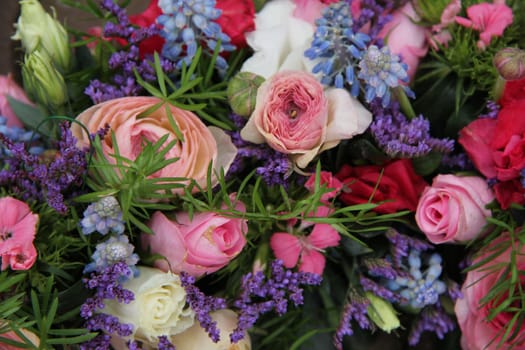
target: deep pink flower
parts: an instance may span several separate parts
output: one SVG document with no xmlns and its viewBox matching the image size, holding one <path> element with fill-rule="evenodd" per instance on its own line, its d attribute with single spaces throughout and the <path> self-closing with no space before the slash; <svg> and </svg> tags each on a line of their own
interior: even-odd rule
<svg viewBox="0 0 525 350">
<path fill-rule="evenodd" d="M 338 2 L 338 0 L 294 0 L 295 8 L 293 14 L 294 17 L 301 19 L 314 25 L 316 19 L 321 17 L 323 10 L 332 3 Z"/>
<path fill-rule="evenodd" d="M 7 118 L 7 126 L 13 126 L 22 127 L 23 125 L 14 112 L 8 102 L 7 95 L 23 103 L 30 104 L 32 105 L 32 103 L 27 96 L 23 89 L 16 83 L 11 74 L 7 75 L 0 75 L 0 115 L 1 115 Z"/>
<path fill-rule="evenodd" d="M 6 270 L 9 265 L 14 270 L 27 270 L 36 262 L 37 253 L 33 243 L 36 232 L 36 228 L 38 221 L 38 215 L 32 213 L 29 207 L 26 203 L 11 197 L 4 197 L 0 199 L 0 213 L 3 213 L 0 217 L 0 255 L 2 258 L 2 270 Z"/>
<path fill-rule="evenodd" d="M 343 183 L 338 179 L 334 177 L 332 173 L 327 171 L 320 171 L 320 186 L 326 185 L 324 186 L 328 189 L 331 189 L 331 191 L 324 193 L 321 197 L 321 201 L 325 202 L 335 197 L 343 187 Z M 304 186 L 312 193 L 315 189 L 315 181 L 316 177 L 313 173 L 306 182 Z"/>
<path fill-rule="evenodd" d="M 299 271 L 315 273 L 315 274 L 322 275 L 325 265 L 325 258 L 322 253 L 324 248 L 337 246 L 340 240 L 340 236 L 336 230 L 329 224 L 318 223 L 313 225 L 312 232 L 307 236 L 298 236 L 285 232 L 278 232 L 273 234 L 270 240 L 270 245 L 277 259 L 281 259 L 287 268 L 292 268 L 299 263 Z M 319 207 L 316 212 L 316 216 L 326 216 L 330 209 L 327 207 Z M 312 225 L 312 223 L 304 220 L 298 228 L 304 229 Z"/>
<path fill-rule="evenodd" d="M 467 14 L 468 18 L 456 17 L 456 22 L 465 27 L 480 31 L 480 39 L 477 44 L 480 49 L 483 49 L 490 44 L 491 41 L 494 36 L 498 37 L 502 35 L 507 26 L 513 23 L 513 16 L 512 9 L 503 3 L 482 3 L 470 6 L 467 10 Z"/>
</svg>

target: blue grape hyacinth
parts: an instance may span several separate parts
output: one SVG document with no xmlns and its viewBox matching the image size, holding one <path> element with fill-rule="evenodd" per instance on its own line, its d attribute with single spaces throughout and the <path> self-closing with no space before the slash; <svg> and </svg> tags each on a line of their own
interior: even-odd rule
<svg viewBox="0 0 525 350">
<path fill-rule="evenodd" d="M 196 53 L 200 43 L 203 47 L 205 53 L 212 55 L 219 41 L 220 41 L 220 52 L 227 51 L 233 51 L 235 48 L 231 43 L 229 36 L 222 32 L 220 25 L 214 22 L 221 14 L 221 10 L 215 8 L 216 0 L 159 0 L 158 5 L 164 13 L 157 18 L 157 23 L 163 26 L 161 35 L 165 40 L 162 52 L 163 56 L 175 62 L 178 68 L 181 68 L 183 64 L 189 65 Z M 227 62 L 223 57 L 218 56 L 215 65 L 221 72 L 227 68 Z"/>
<path fill-rule="evenodd" d="M 352 28 L 353 22 L 351 16 L 349 3 L 345 2 L 340 2 L 331 5 L 324 10 L 322 17 L 316 20 L 317 28 L 310 48 L 305 51 L 305 56 L 312 60 L 317 60 L 318 62 L 311 71 L 315 74 L 322 73 L 321 83 L 328 86 L 334 86 L 338 88 L 343 88 L 345 84 L 349 84 L 351 93 L 355 98 L 359 93 L 360 84 L 355 69 L 362 57 L 370 38 L 367 34 L 359 32 L 355 33 Z"/>
<path fill-rule="evenodd" d="M 89 205 L 84 212 L 84 217 L 80 222 L 82 233 L 86 235 L 90 234 L 96 231 L 104 235 L 110 232 L 120 234 L 124 232 L 124 226 L 123 215 L 118 201 L 113 196 L 107 196 Z"/>
</svg>

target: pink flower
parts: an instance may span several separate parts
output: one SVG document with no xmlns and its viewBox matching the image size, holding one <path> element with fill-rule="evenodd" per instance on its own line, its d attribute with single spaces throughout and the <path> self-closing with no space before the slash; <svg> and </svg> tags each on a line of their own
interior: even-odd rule
<svg viewBox="0 0 525 350">
<path fill-rule="evenodd" d="M 7 269 L 10 265 L 12 270 L 27 270 L 33 265 L 37 257 L 37 253 L 33 243 L 36 232 L 36 228 L 38 221 L 38 215 L 32 213 L 28 205 L 21 201 L 11 197 L 4 197 L 0 199 L 0 213 L 3 213 L 0 217 L 0 255 L 2 258 L 2 270 Z"/>
<path fill-rule="evenodd" d="M 245 236 L 248 230 L 247 221 L 239 218 L 230 218 L 211 212 L 194 214 L 192 219 L 187 213 L 179 212 L 171 220 L 161 212 L 156 211 L 148 224 L 154 234 L 142 234 L 141 238 L 143 247 L 151 249 L 151 252 L 165 256 L 167 258 L 155 261 L 155 266 L 164 271 L 170 270 L 176 273 L 186 272 L 194 276 L 199 276 L 214 272 L 225 266 L 240 253 L 246 242 Z M 246 211 L 243 203 L 237 202 L 235 206 L 238 211 Z"/>
<path fill-rule="evenodd" d="M 33 105 L 22 88 L 14 81 L 11 74 L 6 75 L 0 75 L 0 115 L 1 115 L 7 118 L 7 126 L 12 126 L 21 127 L 24 125 L 22 123 L 15 114 L 8 101 L 6 96 L 9 96 L 23 103 Z"/>
<path fill-rule="evenodd" d="M 321 16 L 323 10 L 332 3 L 338 2 L 340 0 L 294 0 L 295 8 L 293 12 L 293 16 L 297 18 L 301 19 L 313 25 L 315 24 L 315 20 Z"/>
<path fill-rule="evenodd" d="M 142 152 L 144 141 L 156 142 L 165 135 L 169 136 L 166 142 L 170 142 L 178 138 L 168 116 L 167 107 L 171 112 L 175 123 L 184 138 L 184 142 L 179 142 L 167 152 L 166 159 L 179 158 L 177 161 L 164 167 L 150 177 L 156 178 L 169 177 L 181 177 L 195 180 L 202 188 L 206 187 L 209 163 L 213 164 L 213 174 L 219 173 L 222 167 L 226 173 L 236 154 L 236 149 L 228 136 L 221 129 L 214 127 L 207 127 L 194 113 L 169 105 L 161 106 L 147 115 L 142 114 L 163 101 L 155 97 L 139 97 L 135 96 L 110 100 L 91 107 L 77 116 L 76 120 L 83 124 L 90 133 L 94 133 L 108 125 L 114 134 L 121 156 L 134 160 Z M 89 136 L 76 122 L 71 125 L 72 134 L 77 138 L 79 146 L 84 147 L 89 146 Z M 112 141 L 112 136 L 109 132 L 102 141 L 103 150 L 110 162 L 114 159 L 115 147 Z M 213 176 L 212 185 L 216 182 Z M 183 190 L 178 188 L 175 192 Z"/>
<path fill-rule="evenodd" d="M 386 39 L 386 42 L 392 53 L 400 55 L 403 62 L 408 65 L 408 74 L 411 80 L 413 78 L 417 69 L 420 59 L 425 56 L 428 50 L 428 45 L 427 40 L 428 30 L 424 27 L 417 24 L 419 18 L 410 1 L 399 9 L 393 12 L 393 19 L 387 23 L 380 32 L 378 36 Z"/>
<path fill-rule="evenodd" d="M 496 3 L 492 4 L 488 3 L 481 3 L 467 7 L 467 14 L 468 18 L 456 17 L 456 22 L 464 27 L 471 28 L 480 32 L 480 39 L 477 44 L 480 49 L 483 49 L 490 44 L 491 41 L 494 36 L 498 37 L 502 35 L 507 26 L 513 23 L 513 16 L 512 9 L 503 3 Z"/>
<path fill-rule="evenodd" d="M 429 39 L 429 43 L 435 51 L 439 50 L 437 43 L 446 47 L 448 43 L 452 38 L 450 32 L 446 28 L 451 24 L 455 23 L 455 19 L 457 15 L 461 10 L 461 0 L 451 0 L 449 4 L 445 8 L 441 14 L 440 23 L 432 26 L 432 34 Z"/>
<path fill-rule="evenodd" d="M 494 194 L 483 178 L 474 176 L 465 176 L 461 177 L 449 174 L 436 176 L 433 181 L 432 186 L 426 188 L 420 198 L 416 211 L 415 218 L 419 227 L 429 240 L 435 244 L 446 243 L 461 243 L 470 241 L 480 235 L 483 227 L 486 223 L 486 219 L 492 213 L 484 207 L 494 199 Z"/>
<path fill-rule="evenodd" d="M 24 340 L 17 334 L 16 334 L 14 330 L 11 330 L 4 320 L 0 320 L 0 328 L 4 329 L 6 332 L 0 333 L 0 337 L 8 339 L 23 344 L 29 344 Z M 22 333 L 24 337 L 26 337 L 30 344 L 37 348 L 40 344 L 40 339 L 32 332 L 26 329 L 22 328 L 17 329 Z M 10 345 L 5 343 L 0 343 L 1 350 L 19 350 L 24 348 L 13 345 Z"/>
<path fill-rule="evenodd" d="M 335 178 L 331 172 L 325 171 L 320 171 L 320 186 L 326 185 L 326 189 L 331 189 L 331 191 L 324 193 L 321 197 L 321 201 L 325 202 L 335 197 L 338 193 L 343 187 L 342 182 Z M 312 193 L 315 189 L 315 180 L 316 176 L 313 173 L 306 182 L 304 186 Z"/>
<path fill-rule="evenodd" d="M 506 283 L 512 278 L 506 267 L 511 261 L 511 239 L 509 233 L 503 233 L 479 254 L 475 262 L 490 258 L 487 264 L 468 272 L 462 288 L 463 298 L 456 300 L 455 311 L 461 331 L 461 345 L 463 350 L 487 350 L 508 349 L 525 350 L 525 326 L 519 321 L 520 329 L 516 330 L 516 337 L 507 340 L 498 346 L 502 336 L 512 318 L 517 315 L 511 312 L 500 311 L 492 320 L 486 320 L 490 313 L 500 305 L 495 299 L 485 304 L 484 300 L 490 290 L 499 284 Z M 517 249 L 515 256 L 516 261 L 515 265 L 518 271 L 525 271 L 525 246 L 517 241 L 512 243 Z M 494 252 L 503 250 L 506 244 L 507 248 L 495 257 Z M 525 287 L 524 281 L 521 276 L 521 288 Z M 520 309 L 519 300 L 516 309 Z"/>
<path fill-rule="evenodd" d="M 266 142 L 269 146 L 278 151 L 289 155 L 294 163 L 300 168 L 305 168 L 315 156 L 322 151 L 336 146 L 341 140 L 350 138 L 365 131 L 371 121 L 371 114 L 355 99 L 344 89 L 330 89 L 325 92 L 323 87 L 311 74 L 301 71 L 282 71 L 272 76 L 261 85 L 258 90 L 255 109 L 246 125 L 241 131 L 241 136 L 244 140 L 259 144 Z"/>
<path fill-rule="evenodd" d="M 307 236 L 299 236 L 284 232 L 278 232 L 273 234 L 270 240 L 270 245 L 276 258 L 282 260 L 284 264 L 287 268 L 292 268 L 299 263 L 299 271 L 315 273 L 315 274 L 322 275 L 325 265 L 325 258 L 322 253 L 324 248 L 337 246 L 340 240 L 340 236 L 336 230 L 329 224 L 318 223 L 313 225 L 311 233 Z M 328 215 L 330 209 L 327 207 L 319 207 L 316 212 L 316 216 L 320 217 Z M 312 225 L 312 223 L 306 220 L 301 223 L 298 229 L 303 230 Z"/>
</svg>

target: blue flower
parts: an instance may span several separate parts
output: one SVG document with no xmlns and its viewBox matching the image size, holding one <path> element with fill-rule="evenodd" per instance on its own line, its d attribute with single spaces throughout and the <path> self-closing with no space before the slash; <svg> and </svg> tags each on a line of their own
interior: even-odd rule
<svg viewBox="0 0 525 350">
<path fill-rule="evenodd" d="M 119 262 L 123 262 L 134 270 L 134 272 L 138 272 L 134 268 L 139 259 L 138 255 L 134 253 L 134 246 L 129 242 L 128 237 L 124 235 L 113 236 L 103 243 L 97 244 L 96 249 L 92 256 L 93 262 L 87 265 L 84 270 L 84 273 L 95 271 L 99 272 L 112 265 Z"/>
<path fill-rule="evenodd" d="M 404 63 L 400 62 L 400 57 L 391 53 L 389 48 L 385 46 L 381 48 L 375 45 L 371 45 L 366 51 L 359 63 L 360 72 L 357 76 L 365 82 L 365 101 L 370 102 L 377 97 L 381 99 L 383 107 L 387 107 L 390 103 L 391 99 L 391 95 L 390 88 L 401 86 L 400 82 L 408 82 L 409 78 L 407 72 L 408 66 Z M 402 86 L 410 97 L 414 95 L 407 87 Z"/>
<path fill-rule="evenodd" d="M 325 85 L 341 88 L 347 83 L 351 88 L 351 93 L 355 98 L 359 93 L 359 82 L 355 73 L 355 68 L 360 60 L 366 47 L 366 43 L 370 41 L 370 37 L 366 34 L 353 32 L 349 4 L 346 2 L 339 2 L 331 5 L 324 10 L 322 17 L 316 20 L 317 28 L 310 48 L 305 51 L 305 56 L 318 62 L 311 71 L 315 74 L 322 73 L 321 82 Z"/>
<path fill-rule="evenodd" d="M 233 51 L 235 48 L 230 42 L 229 36 L 223 33 L 221 27 L 215 21 L 221 14 L 221 10 L 215 8 L 216 0 L 159 0 L 158 5 L 164 13 L 157 18 L 157 22 L 164 27 L 160 34 L 166 40 L 162 52 L 163 56 L 170 59 L 175 62 L 178 68 L 182 67 L 183 63 L 190 64 L 197 50 L 198 44 L 203 44 L 205 50 L 208 54 L 212 55 L 219 41 L 221 42 L 220 52 L 225 51 Z M 222 71 L 227 68 L 227 62 L 223 57 L 218 56 L 216 62 L 217 68 Z"/>
<path fill-rule="evenodd" d="M 83 234 L 87 235 L 96 231 L 104 235 L 110 232 L 120 234 L 124 232 L 124 223 L 120 206 L 117 200 L 111 196 L 107 196 L 88 206 L 84 212 L 84 217 L 80 223 Z"/>
</svg>

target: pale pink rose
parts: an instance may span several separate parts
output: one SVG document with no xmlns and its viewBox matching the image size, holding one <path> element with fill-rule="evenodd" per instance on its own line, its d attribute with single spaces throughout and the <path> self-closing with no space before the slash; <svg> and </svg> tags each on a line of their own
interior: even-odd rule
<svg viewBox="0 0 525 350">
<path fill-rule="evenodd" d="M 513 16 L 512 9 L 505 4 L 499 1 L 492 4 L 488 3 L 482 3 L 471 6 L 467 8 L 467 14 L 468 18 L 458 17 L 455 18 L 457 23 L 465 27 L 473 29 L 480 32 L 480 39 L 477 44 L 480 49 L 486 48 L 490 43 L 493 37 L 498 37 L 502 36 L 504 31 L 513 21 Z"/>
<path fill-rule="evenodd" d="M 413 7 L 412 3 L 408 2 L 401 8 L 393 12 L 393 18 L 383 28 L 377 36 L 385 38 L 386 42 L 392 53 L 400 55 L 402 61 L 408 65 L 408 74 L 411 80 L 414 76 L 421 58 L 427 54 L 428 48 L 427 38 L 428 34 L 428 29 L 416 23 L 420 19 Z"/>
<path fill-rule="evenodd" d="M 294 163 L 300 168 L 306 167 L 313 158 L 322 151 L 336 146 L 341 140 L 348 139 L 365 131 L 371 121 L 371 113 L 366 109 L 344 89 L 332 89 L 325 91 L 322 85 L 309 73 L 301 71 L 282 71 L 272 76 L 261 85 L 258 90 L 255 109 L 246 125 L 241 131 L 241 136 L 244 140 L 256 143 L 266 143 L 275 150 L 289 155 Z"/>
<path fill-rule="evenodd" d="M 461 330 L 461 346 L 463 350 L 491 350 L 506 349 L 525 350 L 525 327 L 521 322 L 521 328 L 517 332 L 517 337 L 504 342 L 498 347 L 502 334 L 506 331 L 506 327 L 515 315 L 511 312 L 501 312 L 489 322 L 487 318 L 492 309 L 499 307 L 498 303 L 491 302 L 484 304 L 483 300 L 491 289 L 512 277 L 505 271 L 505 266 L 511 262 L 510 236 L 508 233 L 503 233 L 479 254 L 475 262 L 491 257 L 490 261 L 481 267 L 468 272 L 462 288 L 463 298 L 456 300 L 455 311 L 458 323 Z M 517 271 L 525 271 L 525 246 L 518 242 L 512 242 L 518 251 L 515 255 Z M 510 247 L 494 258 L 494 253 L 506 244 Z M 525 287 L 522 279 L 521 288 Z"/>
<path fill-rule="evenodd" d="M 325 185 L 326 189 L 331 189 L 331 191 L 324 193 L 321 197 L 321 201 L 325 202 L 335 197 L 343 187 L 343 183 L 338 179 L 334 177 L 332 173 L 327 171 L 320 171 L 320 186 Z M 309 177 L 304 186 L 312 193 L 315 189 L 315 182 L 316 176 L 314 174 Z"/>
<path fill-rule="evenodd" d="M 194 276 L 199 276 L 214 272 L 225 266 L 240 253 L 246 242 L 245 236 L 248 230 L 247 221 L 239 218 L 229 218 L 212 212 L 200 213 L 194 213 L 192 220 L 187 213 L 176 213 L 172 220 L 161 212 L 157 211 L 153 215 L 148 224 L 154 234 L 141 234 L 142 244 L 145 249 L 151 249 L 152 253 L 163 255 L 166 259 L 156 261 L 155 266 L 165 271 L 171 270 L 176 273 L 186 272 Z M 236 202 L 236 210 L 245 211 L 244 205 L 240 202 Z"/>
<path fill-rule="evenodd" d="M 9 96 L 23 103 L 33 105 L 22 88 L 14 81 L 11 74 L 6 75 L 0 75 L 0 115 L 7 118 L 7 126 L 14 127 L 23 127 L 22 123 L 15 114 L 8 101 L 7 96 Z"/>
<path fill-rule="evenodd" d="M 28 330 L 23 328 L 18 329 L 28 341 L 36 347 L 40 346 L 40 339 L 32 332 Z M 0 333 L 0 337 L 15 341 L 24 344 L 29 344 L 12 330 L 9 330 L 4 333 Z M 24 348 L 16 346 L 0 342 L 0 350 L 17 350 Z M 6 322 L 0 319 L 0 327 L 4 327 Z"/>
<path fill-rule="evenodd" d="M 304 230 L 313 225 L 312 232 L 308 235 L 296 235 L 286 232 L 277 232 L 273 234 L 270 240 L 270 246 L 276 258 L 282 260 L 285 267 L 292 268 L 299 264 L 298 270 L 304 272 L 309 272 L 322 275 L 324 270 L 326 260 L 323 254 L 325 248 L 338 246 L 340 239 L 340 235 L 331 225 L 322 223 L 313 223 L 305 219 L 301 223 L 297 229 L 299 231 Z M 328 207 L 323 206 L 318 208 L 315 217 L 326 217 L 330 211 Z M 291 220 L 289 226 L 295 225 L 295 220 Z M 290 227 L 290 231 L 294 228 Z"/>
<path fill-rule="evenodd" d="M 436 244 L 445 243 L 460 243 L 467 242 L 477 237 L 482 233 L 482 229 L 492 212 L 484 207 L 495 198 L 493 193 L 483 178 L 475 176 L 457 176 L 449 174 L 435 176 L 431 187 L 426 187 L 421 196 L 416 211 L 415 218 L 420 229 L 430 241 Z"/>
<path fill-rule="evenodd" d="M 84 125 L 90 133 L 95 133 L 108 124 L 111 130 L 104 138 L 102 144 L 103 150 L 109 161 L 114 161 L 115 148 L 112 142 L 111 132 L 114 133 L 121 156 L 134 160 L 141 153 L 143 141 L 156 142 L 162 137 L 169 134 L 166 144 L 176 139 L 176 133 L 171 124 L 164 105 L 147 115 L 142 114 L 163 101 L 155 97 L 139 97 L 135 96 L 110 100 L 91 107 L 77 116 L 76 120 Z M 208 127 L 192 112 L 168 105 L 174 120 L 184 139 L 169 150 L 166 155 L 168 159 L 179 158 L 177 161 L 164 167 L 151 176 L 155 178 L 172 177 L 179 177 L 195 180 L 201 187 L 206 188 L 208 166 L 213 162 L 213 174 L 219 173 L 222 167 L 225 173 L 236 155 L 236 149 L 230 139 L 220 128 Z M 89 137 L 78 123 L 73 123 L 71 127 L 72 133 L 78 140 L 78 145 L 82 147 L 89 146 Z M 180 193 L 183 189 L 176 189 L 174 193 Z M 214 175 L 212 185 L 216 180 Z"/>
<path fill-rule="evenodd" d="M 26 203 L 11 197 L 4 197 L 0 199 L 0 233 L 0 255 L 2 258 L 2 270 L 7 269 L 10 265 L 12 270 L 27 270 L 33 265 L 37 257 L 37 253 L 33 243 L 36 232 L 36 227 L 38 223 L 38 215 L 32 213 L 29 207 Z"/>
</svg>

